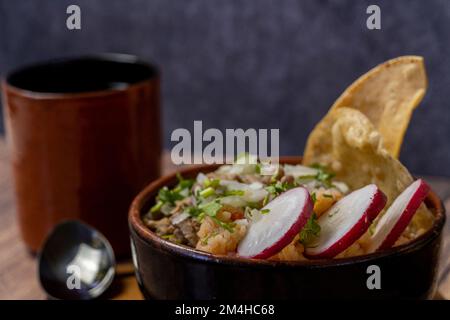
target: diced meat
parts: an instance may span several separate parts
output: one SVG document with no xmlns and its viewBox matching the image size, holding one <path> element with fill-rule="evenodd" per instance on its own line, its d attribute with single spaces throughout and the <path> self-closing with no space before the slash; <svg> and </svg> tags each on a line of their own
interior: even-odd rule
<svg viewBox="0 0 450 320">
<path fill-rule="evenodd" d="M 173 234 L 175 228 L 172 224 L 169 218 L 166 217 L 159 220 L 144 219 L 144 222 L 146 225 L 148 227 L 158 235 L 161 236 Z"/>
<path fill-rule="evenodd" d="M 177 224 L 176 228 L 180 230 L 182 235 L 183 235 L 185 241 L 191 246 L 195 247 L 199 239 L 198 238 L 197 233 L 200 227 L 200 224 L 194 219 L 187 219 Z"/>
</svg>

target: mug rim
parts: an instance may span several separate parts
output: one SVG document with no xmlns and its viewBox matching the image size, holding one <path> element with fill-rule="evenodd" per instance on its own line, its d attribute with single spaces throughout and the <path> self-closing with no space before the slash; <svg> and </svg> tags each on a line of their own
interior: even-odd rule
<svg viewBox="0 0 450 320">
<path fill-rule="evenodd" d="M 1 79 L 2 85 L 4 89 L 21 96 L 34 99 L 69 99 L 80 98 L 101 97 L 124 92 L 133 88 L 141 87 L 149 82 L 159 79 L 161 75 L 160 69 L 154 63 L 146 62 L 136 55 L 121 53 L 97 53 L 93 54 L 86 54 L 49 59 L 38 62 L 28 64 L 17 68 L 9 72 Z M 128 64 L 138 66 L 145 68 L 149 71 L 149 76 L 135 82 L 129 83 L 122 87 L 118 88 L 112 88 L 96 90 L 91 90 L 76 92 L 52 92 L 38 91 L 22 88 L 10 83 L 11 78 L 17 74 L 22 72 L 26 72 L 30 69 L 71 62 L 87 60 Z"/>
</svg>

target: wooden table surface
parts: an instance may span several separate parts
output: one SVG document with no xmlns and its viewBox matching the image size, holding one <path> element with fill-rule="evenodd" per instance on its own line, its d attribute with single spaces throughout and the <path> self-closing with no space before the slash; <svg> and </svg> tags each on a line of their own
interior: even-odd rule
<svg viewBox="0 0 450 320">
<path fill-rule="evenodd" d="M 0 299 L 45 299 L 46 295 L 40 287 L 37 277 L 36 259 L 28 253 L 20 237 L 15 215 L 15 211 L 12 191 L 12 180 L 8 158 L 8 154 L 5 141 L 0 137 Z M 109 294 L 107 298 L 118 299 L 141 299 L 142 297 L 138 289 L 135 278 L 132 274 L 132 266 L 128 261 L 119 265 L 117 269 L 117 275 Z M 439 274 L 439 282 L 437 298 L 450 300 L 450 222 L 445 227 L 444 243 Z M 437 177 L 425 177 L 431 186 L 444 200 L 448 214 L 450 211 L 450 179 Z M 162 161 L 164 173 L 174 171 L 174 167 L 170 165 L 169 157 L 165 156 Z"/>
</svg>

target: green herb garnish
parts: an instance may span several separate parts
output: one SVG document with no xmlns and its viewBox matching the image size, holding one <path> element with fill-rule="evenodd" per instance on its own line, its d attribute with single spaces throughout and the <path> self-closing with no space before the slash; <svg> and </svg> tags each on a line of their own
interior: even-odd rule
<svg viewBox="0 0 450 320">
<path fill-rule="evenodd" d="M 224 196 L 243 196 L 245 193 L 245 191 L 241 190 L 229 190 L 224 192 Z"/>
<path fill-rule="evenodd" d="M 199 192 L 199 196 L 203 197 L 204 198 L 210 197 L 211 196 L 215 194 L 215 189 L 211 187 L 209 187 Z"/>
<path fill-rule="evenodd" d="M 217 213 L 222 207 L 222 205 L 217 201 L 212 201 L 205 204 L 201 204 L 199 207 L 205 214 L 211 217 L 215 217 Z"/>
<path fill-rule="evenodd" d="M 164 203 L 162 201 L 158 201 L 150 210 L 150 213 L 154 213 L 160 211 L 160 210 Z"/>
<path fill-rule="evenodd" d="M 308 246 L 319 236 L 321 229 L 320 225 L 317 222 L 317 217 L 315 213 L 313 213 L 308 220 L 306 224 L 300 233 L 300 237 L 299 241 L 306 247 Z"/>
<path fill-rule="evenodd" d="M 217 231 L 214 232 L 208 235 L 202 239 L 201 240 L 201 244 L 203 245 L 207 245 L 210 238 L 211 238 L 219 234 Z"/>
<path fill-rule="evenodd" d="M 214 179 L 212 180 L 206 177 L 203 183 L 204 187 L 207 188 L 209 187 L 216 188 L 220 185 L 220 179 Z"/>
<path fill-rule="evenodd" d="M 263 209 L 259 212 L 262 214 L 268 214 L 270 211 L 270 209 Z"/>
<path fill-rule="evenodd" d="M 233 223 L 227 223 L 220 220 L 216 217 L 215 216 L 211 216 L 211 219 L 222 228 L 232 233 L 234 232 L 234 228 L 235 224 Z"/>
<path fill-rule="evenodd" d="M 158 198 L 158 201 L 165 203 L 175 204 L 175 201 L 180 200 L 184 198 L 183 195 L 181 195 L 179 191 L 174 190 L 170 190 L 166 187 L 163 187 L 163 188 L 159 190 L 157 198 Z"/>
<path fill-rule="evenodd" d="M 295 187 L 296 186 L 295 182 L 294 184 L 285 182 L 283 184 L 281 181 L 277 181 L 266 187 L 266 190 L 271 194 L 278 195 L 286 191 Z"/>
<path fill-rule="evenodd" d="M 374 234 L 375 230 L 375 223 L 372 223 L 369 227 L 369 234 L 372 236 Z"/>
<path fill-rule="evenodd" d="M 187 211 L 189 215 L 196 217 L 200 215 L 202 212 L 202 210 L 200 208 L 196 207 L 190 207 Z"/>
<path fill-rule="evenodd" d="M 335 174 L 329 171 L 328 168 L 322 165 L 318 164 L 314 164 L 310 167 L 317 169 L 319 171 L 318 172 L 315 177 L 315 179 L 322 183 L 328 188 L 332 187 L 332 183 L 331 181 Z"/>
<path fill-rule="evenodd" d="M 177 173 L 178 184 L 174 189 L 174 191 L 178 192 L 183 190 L 184 189 L 190 189 L 193 185 L 195 182 L 195 180 L 191 179 L 184 179 L 181 175 L 180 173 Z"/>
<path fill-rule="evenodd" d="M 178 172 L 177 175 L 178 183 L 176 187 L 171 190 L 166 186 L 160 189 L 157 196 L 157 203 L 151 208 L 150 212 L 153 213 L 159 211 L 164 204 L 168 203 L 174 206 L 176 201 L 181 200 L 185 198 L 185 194 L 181 194 L 185 190 L 190 190 L 195 181 L 191 179 L 184 179 Z"/>
<path fill-rule="evenodd" d="M 311 197 L 313 204 L 315 204 L 317 200 L 316 192 L 315 194 L 314 191 L 311 195 Z"/>
<path fill-rule="evenodd" d="M 263 206 L 265 206 L 269 201 L 270 197 L 270 193 L 268 193 L 263 200 L 262 205 Z"/>
</svg>

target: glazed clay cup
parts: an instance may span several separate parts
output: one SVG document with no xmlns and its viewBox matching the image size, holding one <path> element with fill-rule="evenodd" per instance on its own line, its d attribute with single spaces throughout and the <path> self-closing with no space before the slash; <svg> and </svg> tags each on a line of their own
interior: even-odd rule
<svg viewBox="0 0 450 320">
<path fill-rule="evenodd" d="M 111 243 L 118 257 L 129 255 L 129 237 L 127 227 L 127 210 L 134 196 L 160 173 L 160 150 L 159 73 L 154 67 L 139 61 L 133 56 L 113 54 L 104 55 L 58 60 L 21 69 L 8 75 L 3 82 L 3 105 L 6 122 L 7 136 L 15 183 L 16 205 L 21 232 L 26 245 L 34 252 L 38 251 L 45 237 L 55 224 L 65 219 L 79 219 L 98 229 L 106 236 Z"/>
</svg>

